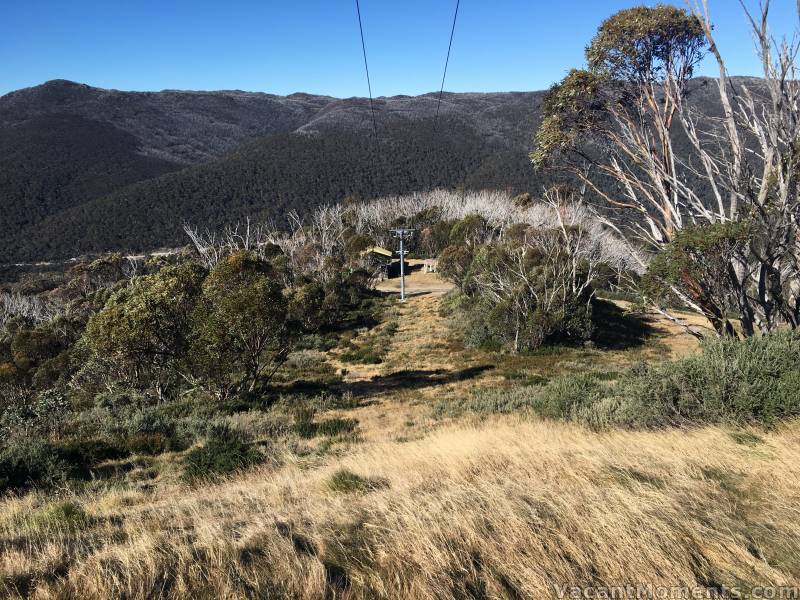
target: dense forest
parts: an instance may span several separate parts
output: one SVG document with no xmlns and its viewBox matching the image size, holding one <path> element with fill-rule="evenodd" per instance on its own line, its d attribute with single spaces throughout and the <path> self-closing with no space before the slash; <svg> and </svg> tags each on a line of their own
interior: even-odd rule
<svg viewBox="0 0 800 600">
<path fill-rule="evenodd" d="M 0 128 L 0 188 L 3 200 L 0 204 L 0 221 L 4 230 L 11 232 L 37 223 L 45 217 L 83 201 L 103 196 L 128 184 L 175 170 L 181 166 L 156 157 L 144 156 L 138 152 L 138 142 L 134 136 L 109 124 L 66 113 L 38 116 L 12 127 Z"/>
<path fill-rule="evenodd" d="M 186 222 L 214 228 L 248 218 L 284 222 L 288 211 L 305 213 L 322 204 L 433 189 L 497 189 L 538 194 L 559 176 L 551 170 L 535 172 L 528 159 L 533 133 L 540 121 L 543 93 L 445 94 L 438 123 L 435 118 L 437 102 L 434 95 L 384 97 L 375 100 L 377 132 L 372 129 L 368 102 L 362 98 L 340 99 L 302 94 L 283 97 L 243 92 L 120 92 L 58 81 L 0 97 L 0 264 L 61 259 L 110 250 L 138 251 L 183 243 L 182 226 Z M 703 115 L 716 116 L 720 109 L 705 78 L 690 83 L 686 98 Z M 680 151 L 687 143 L 679 131 L 674 142 Z"/>
<path fill-rule="evenodd" d="M 382 128 L 376 136 L 368 131 L 341 131 L 322 134 L 276 134 L 253 142 L 221 160 L 195 166 L 139 183 L 49 217 L 34 227 L 20 229 L 0 242 L 0 254 L 22 260 L 37 260 L 68 257 L 80 253 L 108 250 L 138 250 L 184 243 L 183 222 L 214 226 L 250 217 L 281 222 L 290 210 L 304 212 L 315 206 L 351 198 L 364 198 L 436 188 L 497 188 L 518 191 L 537 188 L 536 176 L 524 155 L 483 137 L 457 120 L 443 118 L 434 131 L 432 119 Z"/>
</svg>

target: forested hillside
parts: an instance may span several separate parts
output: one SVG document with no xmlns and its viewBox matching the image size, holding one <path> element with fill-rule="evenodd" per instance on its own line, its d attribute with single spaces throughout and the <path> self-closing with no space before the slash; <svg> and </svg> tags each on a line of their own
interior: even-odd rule
<svg viewBox="0 0 800 600">
<path fill-rule="evenodd" d="M 306 211 L 319 204 L 441 187 L 532 189 L 536 183 L 526 157 L 532 124 L 541 99 L 541 93 L 445 94 L 438 123 L 434 123 L 437 96 L 378 98 L 375 102 L 377 132 L 373 132 L 368 100 L 362 98 L 340 99 L 304 94 L 283 97 L 242 92 L 173 92 L 143 93 L 103 90 L 65 81 L 56 81 L 0 97 L 0 158 L 4 167 L 0 177 L 1 217 L 0 263 L 66 258 L 88 251 L 135 250 L 183 243 L 182 224 L 187 221 L 215 226 L 247 217 L 282 220 L 288 210 Z"/>
<path fill-rule="evenodd" d="M 155 246 L 184 244 L 183 223 L 210 224 L 230 223 L 249 217 L 282 223 L 289 210 L 305 211 L 315 206 L 352 197 L 364 199 L 390 194 L 441 187 L 506 188 L 516 191 L 535 188 L 534 174 L 523 152 L 513 152 L 492 143 L 458 123 L 444 118 L 434 133 L 431 120 L 387 129 L 376 138 L 369 133 L 342 131 L 335 134 L 280 134 L 259 140 L 222 159 L 143 182 L 53 216 L 4 240 L 3 252 L 29 260 L 69 256 L 73 254 L 113 249 L 140 251 Z"/>
<path fill-rule="evenodd" d="M 537 126 L 543 93 L 445 94 L 436 124 L 437 94 L 375 99 L 377 131 L 373 132 L 369 103 L 365 98 L 338 99 L 299 93 L 285 97 L 243 92 L 118 92 L 59 80 L 6 95 L 0 99 L 0 263 L 69 258 L 84 252 L 145 249 L 184 242 L 181 225 L 186 221 L 213 228 L 248 217 L 282 221 L 289 210 L 307 211 L 317 205 L 339 202 L 348 197 L 367 199 L 381 195 L 422 191 L 437 187 L 541 192 L 541 179 L 553 180 L 553 173 L 535 174 L 528 161 L 532 133 Z M 696 80 L 688 98 L 706 115 L 718 112 L 705 80 Z"/>
<path fill-rule="evenodd" d="M 9 235 L 25 227 L 35 225 L 45 217 L 84 201 L 105 195 L 123 186 L 181 168 L 178 164 L 160 158 L 141 155 L 136 137 L 109 124 L 74 115 L 54 114 L 37 116 L 14 126 L 0 128 L 0 189 L 2 193 L 0 205 L 0 220 L 3 232 Z"/>
</svg>

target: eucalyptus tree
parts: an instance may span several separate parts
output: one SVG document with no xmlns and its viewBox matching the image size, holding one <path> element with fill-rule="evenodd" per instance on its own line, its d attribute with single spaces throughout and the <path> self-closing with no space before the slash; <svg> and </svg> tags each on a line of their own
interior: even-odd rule
<svg viewBox="0 0 800 600">
<path fill-rule="evenodd" d="M 800 81 L 797 67 L 798 41 L 773 41 L 768 25 L 770 1 L 764 1 L 757 16 L 744 9 L 752 28 L 763 72 L 761 80 L 732 80 L 714 37 L 714 28 L 705 2 L 688 10 L 664 5 L 623 10 L 604 21 L 586 51 L 587 68 L 573 71 L 549 91 L 531 159 L 537 168 L 556 167 L 567 169 L 599 201 L 604 222 L 627 241 L 631 251 L 645 269 L 651 256 L 666 251 L 676 259 L 668 270 L 661 260 L 649 272 L 643 298 L 671 317 L 664 303 L 667 297 L 709 318 L 716 333 L 751 335 L 772 330 L 784 323 L 793 328 L 800 326 L 800 243 L 798 185 L 800 174 Z M 704 113 L 690 98 L 694 69 L 706 53 L 712 56 L 720 70 L 714 88 L 719 111 Z M 735 327 L 729 317 L 733 312 L 741 325 Z"/>
<path fill-rule="evenodd" d="M 164 268 L 154 274 L 136 278 L 113 294 L 102 309 L 89 320 L 83 337 L 94 354 L 115 365 L 125 378 L 138 385 L 152 385 L 160 398 L 164 397 L 177 376 L 186 374 L 185 363 L 192 327 L 192 315 L 199 298 L 202 283 L 207 271 L 197 264 L 187 262 Z"/>
</svg>

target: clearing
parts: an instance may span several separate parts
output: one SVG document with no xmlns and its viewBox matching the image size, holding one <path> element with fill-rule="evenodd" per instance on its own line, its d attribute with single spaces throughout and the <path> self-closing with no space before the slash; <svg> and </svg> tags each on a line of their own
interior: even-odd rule
<svg viewBox="0 0 800 600">
<path fill-rule="evenodd" d="M 347 351 L 333 350 L 324 358 L 345 376 L 337 386 L 338 407 L 321 407 L 315 421 L 354 424 L 346 433 L 298 440 L 272 463 L 226 479 L 189 485 L 179 481 L 180 455 L 163 454 L 153 463 L 139 456 L 125 484 L 100 482 L 56 497 L 34 493 L 0 503 L 0 594 L 45 598 L 279 598 L 344 599 L 557 598 L 568 585 L 600 590 L 613 585 L 682 586 L 710 595 L 732 587 L 746 593 L 756 585 L 786 586 L 800 580 L 800 427 L 792 422 L 769 432 L 721 427 L 646 432 L 612 431 L 597 433 L 570 423 L 550 422 L 518 415 L 444 416 L 433 408 L 472 393 L 479 387 L 510 387 L 525 379 L 546 378 L 567 371 L 591 371 L 610 376 L 636 361 L 682 355 L 696 348 L 695 340 L 674 325 L 652 315 L 629 315 L 611 303 L 602 308 L 616 337 L 608 348 L 576 347 L 515 356 L 468 349 L 456 338 L 440 308 L 449 285 L 433 274 L 411 272 L 407 303 L 392 302 L 378 326 L 358 332 Z M 280 416 L 264 410 L 231 414 L 231 423 L 269 430 Z M 392 280 L 380 287 L 389 292 L 397 285 Z"/>
</svg>

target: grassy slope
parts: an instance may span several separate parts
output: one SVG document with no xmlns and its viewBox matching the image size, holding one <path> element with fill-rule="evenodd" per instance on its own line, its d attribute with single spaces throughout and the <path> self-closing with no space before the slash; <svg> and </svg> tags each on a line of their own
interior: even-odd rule
<svg viewBox="0 0 800 600">
<path fill-rule="evenodd" d="M 91 523 L 73 531 L 46 521 L 47 507 L 32 511 L 33 498 L 6 502 L 2 509 L 1 537 L 14 536 L 25 543 L 0 558 L 5 577 L 47 577 L 70 564 L 69 577 L 42 585 L 42 597 L 233 597 L 282 595 L 324 598 L 327 586 L 356 598 L 545 597 L 553 596 L 556 584 L 607 585 L 623 582 L 717 586 L 785 585 L 800 578 L 800 429 L 794 425 L 762 437 L 743 436 L 713 428 L 692 432 L 590 434 L 574 427 L 509 420 L 445 428 L 419 441 L 376 443 L 346 457 L 310 470 L 293 463 L 276 472 L 255 472 L 223 484 L 180 493 L 111 492 L 82 500 Z M 341 467 L 372 481 L 388 482 L 376 490 L 345 493 L 329 489 L 331 478 Z"/>
<path fill-rule="evenodd" d="M 566 370 L 613 370 L 636 361 L 690 351 L 684 337 L 661 323 L 645 345 L 612 351 L 578 349 L 526 357 L 504 357 L 466 350 L 449 338 L 436 295 L 422 295 L 386 316 L 398 325 L 379 364 L 344 363 L 336 350 L 329 360 L 338 368 L 348 368 L 344 383 L 355 396 L 354 406 L 320 415 L 358 419 L 357 435 L 326 453 L 289 454 L 280 467 L 263 468 L 215 485 L 187 488 L 177 483 L 176 468 L 168 463 L 157 478 L 139 485 L 96 487 L 89 493 L 57 499 L 34 494 L 0 503 L 0 571 L 4 580 L 44 598 L 173 597 L 527 598 L 556 597 L 558 585 L 679 584 L 717 588 L 721 586 L 784 585 L 800 580 L 800 424 L 790 424 L 770 433 L 710 428 L 691 431 L 593 433 L 575 426 L 509 418 L 441 420 L 433 417 L 432 404 L 461 397 L 477 387 L 514 385 L 519 374 L 548 376 Z M 357 336 L 356 346 L 380 335 L 381 328 Z"/>
</svg>

